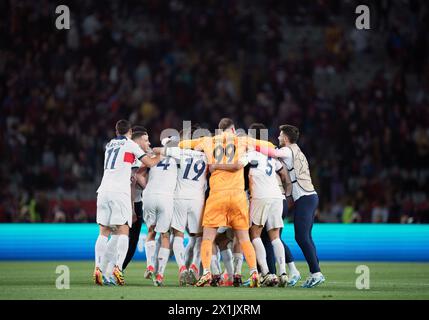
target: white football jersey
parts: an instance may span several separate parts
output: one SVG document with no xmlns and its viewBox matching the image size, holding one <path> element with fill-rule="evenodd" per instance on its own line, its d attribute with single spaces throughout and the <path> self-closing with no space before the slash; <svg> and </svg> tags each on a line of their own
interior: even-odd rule
<svg viewBox="0 0 429 320">
<path fill-rule="evenodd" d="M 143 192 L 143 197 L 152 194 L 174 195 L 175 190 L 176 186 L 177 176 L 177 163 L 175 159 L 171 157 L 165 157 L 155 166 L 154 166 L 149 169 L 148 180 L 145 190 Z"/>
<path fill-rule="evenodd" d="M 284 198 L 278 184 L 277 176 L 276 172 L 282 169 L 282 164 L 277 159 L 265 156 L 261 153 L 254 151 L 246 153 L 247 160 L 250 164 L 249 177 L 249 186 L 252 199 L 275 198 Z M 252 162 L 257 162 L 257 164 L 252 164 Z"/>
<path fill-rule="evenodd" d="M 167 148 L 166 155 L 173 157 L 178 160 L 179 164 L 176 189 L 175 194 L 175 199 L 196 199 L 204 196 L 207 186 L 207 179 L 208 161 L 206 156 L 203 152 L 175 147 Z"/>
<path fill-rule="evenodd" d="M 131 196 L 131 168 L 136 158 L 141 159 L 145 154 L 143 150 L 133 141 L 124 136 L 118 136 L 110 141 L 105 147 L 104 168 L 104 172 L 102 180 L 97 192 L 110 192 L 125 193 Z"/>
</svg>

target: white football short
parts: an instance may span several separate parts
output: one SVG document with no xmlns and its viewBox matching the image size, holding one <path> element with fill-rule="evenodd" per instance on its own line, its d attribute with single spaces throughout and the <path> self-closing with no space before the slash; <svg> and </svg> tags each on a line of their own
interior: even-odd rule
<svg viewBox="0 0 429 320">
<path fill-rule="evenodd" d="M 97 196 L 97 210 L 96 219 L 97 223 L 101 225 L 111 227 L 109 226 L 123 225 L 128 224 L 130 228 L 132 225 L 132 208 L 131 199 L 130 195 L 125 193 L 107 192 L 100 192 Z"/>
<path fill-rule="evenodd" d="M 168 232 L 170 228 L 173 215 L 174 205 L 173 195 L 155 194 L 144 195 L 144 209 L 143 218 L 148 228 L 155 225 L 155 232 L 164 233 Z"/>
<path fill-rule="evenodd" d="M 174 207 L 173 216 L 172 220 L 171 227 L 183 233 L 184 233 L 186 229 L 189 233 L 202 233 L 202 218 L 204 207 L 205 200 L 204 197 L 194 199 L 174 199 Z"/>
<path fill-rule="evenodd" d="M 252 199 L 250 203 L 250 219 L 253 224 L 258 225 L 265 225 L 267 231 L 276 228 L 282 228 L 284 224 L 282 219 L 283 203 L 282 199 L 273 198 L 269 199 Z"/>
</svg>

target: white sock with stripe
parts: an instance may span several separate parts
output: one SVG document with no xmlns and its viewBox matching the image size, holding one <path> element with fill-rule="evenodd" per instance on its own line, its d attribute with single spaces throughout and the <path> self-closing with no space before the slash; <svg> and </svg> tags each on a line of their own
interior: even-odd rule
<svg viewBox="0 0 429 320">
<path fill-rule="evenodd" d="M 103 258 L 102 259 L 101 267 L 100 267 L 104 275 L 108 277 L 111 273 L 109 273 L 110 267 L 112 265 L 114 266 L 116 263 L 116 257 L 117 245 L 118 235 L 111 235 L 111 236 L 107 244 L 107 247 L 106 252 Z M 113 271 L 113 266 L 112 269 Z"/>
<path fill-rule="evenodd" d="M 279 267 L 279 273 L 280 275 L 284 273 L 286 273 L 285 252 L 283 244 L 279 238 L 275 239 L 271 242 L 271 243 L 273 247 L 274 254 L 276 259 L 276 261 Z"/>
<path fill-rule="evenodd" d="M 158 257 L 158 266 L 157 273 L 163 275 L 165 270 L 166 265 L 168 261 L 170 253 L 170 249 L 161 247 L 159 250 Z"/>
<path fill-rule="evenodd" d="M 256 254 L 257 261 L 261 269 L 261 271 L 262 275 L 266 275 L 269 271 L 266 259 L 266 253 L 265 248 L 262 241 L 260 237 L 259 237 L 252 240 L 252 243 L 254 247 Z"/>
<path fill-rule="evenodd" d="M 179 269 L 183 266 L 185 265 L 185 250 L 183 242 L 183 237 L 181 237 L 175 236 L 173 241 L 173 245 L 172 245 L 175 258 L 178 265 Z"/>
<path fill-rule="evenodd" d="M 107 250 L 108 237 L 101 235 L 99 235 L 96 241 L 95 246 L 95 266 L 101 269 L 102 260 L 104 259 L 105 254 Z"/>
<path fill-rule="evenodd" d="M 149 241 L 145 242 L 145 248 L 147 263 L 147 267 L 150 266 L 155 267 L 155 259 L 156 243 L 153 239 L 152 241 Z"/>
<path fill-rule="evenodd" d="M 233 257 L 231 249 L 228 248 L 220 252 L 223 262 L 229 278 L 232 278 L 234 270 L 233 261 Z"/>
<path fill-rule="evenodd" d="M 117 258 L 116 265 L 120 268 L 118 269 L 122 270 L 124 260 L 125 260 L 128 251 L 129 243 L 129 237 L 126 235 L 120 235 L 118 236 L 117 245 Z"/>
<path fill-rule="evenodd" d="M 242 271 L 242 266 L 244 258 L 242 253 L 235 253 L 237 252 L 233 253 L 233 258 L 234 270 L 234 274 L 241 275 Z"/>
<path fill-rule="evenodd" d="M 194 246 L 193 251 L 193 255 L 192 264 L 196 264 L 195 265 L 200 271 L 201 257 L 201 253 L 200 255 L 201 249 L 201 245 L 202 237 L 196 237 Z"/>
</svg>

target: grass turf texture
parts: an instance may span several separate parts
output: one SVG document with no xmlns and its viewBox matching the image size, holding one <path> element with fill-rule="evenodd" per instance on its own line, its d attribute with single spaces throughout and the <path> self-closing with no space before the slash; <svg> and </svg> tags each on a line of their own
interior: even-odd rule
<svg viewBox="0 0 429 320">
<path fill-rule="evenodd" d="M 304 263 L 296 263 L 303 277 L 296 287 L 277 288 L 215 287 L 205 287 L 201 288 L 191 287 L 178 287 L 178 266 L 173 262 L 169 262 L 165 276 L 165 285 L 161 287 L 154 287 L 152 282 L 143 278 L 145 264 L 141 262 L 131 263 L 125 273 L 126 287 L 98 287 L 92 283 L 93 262 L 0 262 L 0 299 L 116 299 L 168 299 L 175 300 L 180 299 L 191 300 L 206 299 L 210 300 L 221 299 L 227 300 L 236 299 L 286 300 L 295 299 L 316 299 L 320 300 L 345 299 L 361 299 L 365 300 L 380 299 L 429 299 L 429 264 L 421 263 L 378 263 L 372 262 L 322 263 L 321 267 L 327 281 L 317 288 L 305 289 L 300 287 L 307 275 L 308 269 Z M 359 275 L 355 273 L 356 267 L 362 264 L 367 265 L 370 269 L 370 290 L 358 290 L 355 286 L 356 279 Z M 70 269 L 70 290 L 58 290 L 55 285 L 58 275 L 55 271 L 58 265 L 67 265 Z M 248 273 L 247 268 L 243 266 L 243 278 L 247 278 Z"/>
</svg>

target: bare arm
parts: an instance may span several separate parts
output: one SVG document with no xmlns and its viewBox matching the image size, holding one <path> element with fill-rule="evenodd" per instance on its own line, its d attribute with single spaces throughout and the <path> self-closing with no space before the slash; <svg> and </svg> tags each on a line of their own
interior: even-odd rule
<svg viewBox="0 0 429 320">
<path fill-rule="evenodd" d="M 283 187 L 285 191 L 286 196 L 290 196 L 291 195 L 292 187 L 292 183 L 289 175 L 285 168 L 284 167 L 276 173 L 279 175 L 283 185 Z"/>
<path fill-rule="evenodd" d="M 146 167 L 140 167 L 138 171 L 137 171 L 135 175 L 136 182 L 143 190 L 146 186 L 147 182 L 147 172 Z"/>
<path fill-rule="evenodd" d="M 156 165 L 157 165 L 160 160 L 160 156 L 159 154 L 155 156 L 149 155 L 145 156 L 139 160 L 147 167 L 150 168 Z"/>
</svg>

